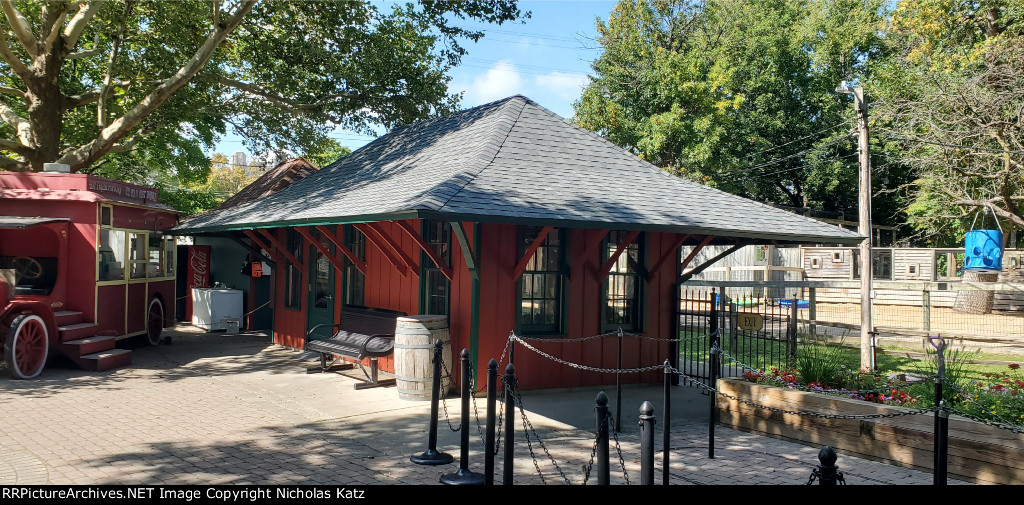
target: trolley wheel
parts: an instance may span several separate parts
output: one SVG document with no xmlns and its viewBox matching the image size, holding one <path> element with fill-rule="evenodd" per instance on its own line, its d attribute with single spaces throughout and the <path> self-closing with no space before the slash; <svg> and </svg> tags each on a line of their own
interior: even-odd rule
<svg viewBox="0 0 1024 505">
<path fill-rule="evenodd" d="M 153 298 L 149 304 L 147 314 L 147 325 L 146 330 L 148 343 L 155 346 L 159 344 L 162 336 L 164 317 L 164 308 L 162 302 L 157 298 Z"/>
<path fill-rule="evenodd" d="M 15 379 L 29 379 L 37 377 L 43 370 L 47 358 L 49 343 L 48 334 L 45 323 L 39 315 L 27 313 L 14 317 L 4 344 L 4 357 L 11 375 Z"/>
</svg>

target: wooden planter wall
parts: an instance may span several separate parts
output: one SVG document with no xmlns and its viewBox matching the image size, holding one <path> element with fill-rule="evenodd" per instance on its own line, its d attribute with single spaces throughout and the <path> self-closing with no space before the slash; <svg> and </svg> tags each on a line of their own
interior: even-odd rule
<svg viewBox="0 0 1024 505">
<path fill-rule="evenodd" d="M 772 412 L 720 397 L 718 402 L 721 425 L 737 429 L 818 446 L 828 445 L 834 448 L 840 456 L 838 463 L 841 470 L 843 455 L 861 457 L 928 472 L 933 469 L 933 445 L 934 417 L 932 413 L 879 419 L 830 419 Z M 948 477 L 985 484 L 1024 484 L 1024 435 L 951 415 L 949 422 Z M 755 384 L 737 379 L 720 379 L 718 384 L 719 391 L 763 405 L 793 411 L 851 415 L 884 414 L 899 410 L 912 410 L 838 397 Z"/>
</svg>

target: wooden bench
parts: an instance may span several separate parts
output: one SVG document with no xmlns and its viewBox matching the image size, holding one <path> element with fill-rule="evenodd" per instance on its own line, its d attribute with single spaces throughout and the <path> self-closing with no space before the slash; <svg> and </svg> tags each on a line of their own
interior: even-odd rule
<svg viewBox="0 0 1024 505">
<path fill-rule="evenodd" d="M 339 323 L 331 325 L 327 324 L 316 325 L 305 334 L 305 350 L 320 353 L 320 366 L 307 369 L 307 373 L 325 372 L 334 367 L 350 369 L 358 365 L 369 381 L 356 384 L 355 389 L 395 385 L 395 379 L 378 380 L 378 358 L 392 355 L 394 348 L 394 335 L 397 318 L 406 315 L 400 312 L 371 308 L 344 307 L 341 312 Z M 310 338 L 320 327 L 329 327 L 336 332 L 329 339 L 315 340 Z M 355 359 L 354 363 L 335 363 L 335 355 Z M 370 361 L 370 373 L 365 368 L 362 362 L 367 357 Z"/>
</svg>

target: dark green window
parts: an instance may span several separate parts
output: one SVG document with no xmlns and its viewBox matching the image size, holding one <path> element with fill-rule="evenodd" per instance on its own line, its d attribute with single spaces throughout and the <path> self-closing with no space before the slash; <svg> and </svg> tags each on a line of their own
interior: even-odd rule
<svg viewBox="0 0 1024 505">
<path fill-rule="evenodd" d="M 617 257 L 603 283 L 602 296 L 602 331 L 613 331 L 620 328 L 626 331 L 640 331 L 642 327 L 642 276 L 644 265 L 643 235 L 640 235 Z M 612 257 L 628 233 L 623 231 L 611 231 L 603 242 L 601 262 L 602 266 Z"/>
<path fill-rule="evenodd" d="M 563 315 L 565 303 L 563 297 L 565 278 L 565 236 L 558 230 L 552 230 L 544 239 L 526 265 L 523 275 L 519 278 L 519 307 L 517 315 L 519 331 L 525 334 L 558 334 L 563 332 Z M 519 244 L 519 257 L 522 257 L 530 246 L 539 235 L 542 227 L 523 227 Z"/>
<path fill-rule="evenodd" d="M 365 276 L 346 256 L 344 260 L 344 284 L 343 289 L 344 297 L 343 301 L 345 305 L 365 306 Z M 350 225 L 344 225 L 344 232 L 343 243 L 358 259 L 365 262 L 365 237 L 360 231 Z"/>
<path fill-rule="evenodd" d="M 297 266 L 288 261 L 285 271 L 285 298 L 284 303 L 286 308 L 299 310 L 301 306 L 301 301 L 304 291 L 302 288 L 302 273 Z M 286 246 L 288 250 L 298 261 L 302 262 L 302 236 L 292 228 L 286 228 Z"/>
<path fill-rule="evenodd" d="M 423 314 L 449 315 L 450 309 L 450 295 L 451 283 L 438 266 L 423 252 L 420 259 L 421 271 L 420 279 L 421 289 L 421 310 Z M 451 232 L 450 223 L 444 221 L 422 220 L 422 237 L 427 244 L 441 261 L 441 266 L 450 268 Z"/>
</svg>

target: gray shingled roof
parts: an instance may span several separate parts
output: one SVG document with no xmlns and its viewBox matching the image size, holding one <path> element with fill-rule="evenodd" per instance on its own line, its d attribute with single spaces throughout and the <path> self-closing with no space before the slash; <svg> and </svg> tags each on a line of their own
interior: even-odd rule
<svg viewBox="0 0 1024 505">
<path fill-rule="evenodd" d="M 576 227 L 652 230 L 772 241 L 857 244 L 862 238 L 855 233 L 673 176 L 519 95 L 440 118 L 400 127 L 334 163 L 276 193 L 234 207 L 196 216 L 173 229 L 179 235 L 267 227 L 394 220 L 418 217 Z"/>
</svg>

